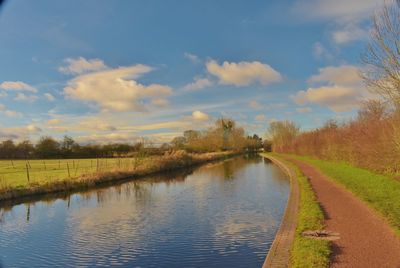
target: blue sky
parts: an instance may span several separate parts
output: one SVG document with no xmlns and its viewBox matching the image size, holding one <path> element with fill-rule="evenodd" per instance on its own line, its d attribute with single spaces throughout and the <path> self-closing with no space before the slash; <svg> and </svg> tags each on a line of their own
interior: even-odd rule
<svg viewBox="0 0 400 268">
<path fill-rule="evenodd" d="M 6 3 L 0 12 L 0 138 L 29 139 L 35 140 L 42 135 L 51 135 L 59 138 L 67 134 L 82 142 L 98 142 L 133 141 L 139 137 L 146 137 L 156 142 L 168 141 L 186 129 L 199 129 L 208 127 L 214 119 L 224 115 L 233 118 L 249 132 L 263 135 L 270 121 L 288 119 L 297 122 L 305 129 L 317 127 L 330 118 L 342 120 L 353 116 L 360 102 L 368 95 L 358 75 L 360 56 L 367 42 L 371 16 L 382 2 L 378 0 L 331 1 L 327 0 L 271 1 L 122 1 L 88 0 L 84 1 L 14 0 Z"/>
</svg>

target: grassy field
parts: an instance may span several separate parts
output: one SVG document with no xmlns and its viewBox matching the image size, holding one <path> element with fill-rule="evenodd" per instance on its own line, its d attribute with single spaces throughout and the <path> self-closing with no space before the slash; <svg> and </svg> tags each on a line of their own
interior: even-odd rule
<svg viewBox="0 0 400 268">
<path fill-rule="evenodd" d="M 72 159 L 50 160 L 0 160 L 0 189 L 9 188 L 17 188 L 26 187 L 30 184 L 40 184 L 90 174 L 107 171 L 127 171 L 134 170 L 153 160 L 153 158 L 148 157 L 146 158 L 110 158 L 88 159 Z"/>
<path fill-rule="evenodd" d="M 143 176 L 165 171 L 188 167 L 198 164 L 224 159 L 237 155 L 237 152 L 220 152 L 197 154 L 191 154 L 181 151 L 175 151 L 159 156 L 153 156 L 129 158 L 76 159 L 60 160 L 38 160 L 0 161 L 0 201 L 11 200 L 29 196 L 59 192 L 67 192 L 87 189 L 102 184 L 129 178 Z"/>
<path fill-rule="evenodd" d="M 310 164 L 320 169 L 325 174 L 335 181 L 341 184 L 381 214 L 385 218 L 394 229 L 400 237 L 400 181 L 394 179 L 390 177 L 374 173 L 364 169 L 354 167 L 348 164 L 341 162 L 326 161 L 307 157 L 303 157 L 290 155 L 292 157 Z"/>
<path fill-rule="evenodd" d="M 300 199 L 298 221 L 294 242 L 291 251 L 290 267 L 299 268 L 303 268 L 316 267 L 320 268 L 329 266 L 329 257 L 331 252 L 329 242 L 324 240 L 319 240 L 307 238 L 301 235 L 303 231 L 310 230 L 320 230 L 324 229 L 324 216 L 322 211 L 318 204 L 314 193 L 307 178 L 302 173 L 298 167 L 291 163 L 282 159 L 278 154 L 270 154 L 282 161 L 286 166 L 295 171 L 298 179 L 300 190 Z"/>
</svg>

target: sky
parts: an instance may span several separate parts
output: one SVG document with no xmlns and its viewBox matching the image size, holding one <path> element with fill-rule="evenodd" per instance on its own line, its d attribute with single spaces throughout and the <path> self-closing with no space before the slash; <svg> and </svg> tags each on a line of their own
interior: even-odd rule
<svg viewBox="0 0 400 268">
<path fill-rule="evenodd" d="M 250 134 L 264 135 L 270 122 L 277 120 L 293 120 L 305 130 L 319 127 L 328 119 L 346 120 L 354 116 L 361 101 L 369 96 L 359 77 L 361 52 L 365 51 L 371 25 L 371 17 L 382 4 L 382 0 L 303 0 L 291 1 L 283 0 L 255 1 L 234 0 L 170 1 L 158 0 L 134 1 L 125 0 L 111 1 L 104 0 L 66 1 L 42 0 L 8 0 L 0 11 L 0 139 L 37 140 L 42 136 L 49 135 L 59 139 L 67 135 L 82 143 L 134 142 L 143 137 L 157 143 L 169 141 L 188 129 L 206 129 L 217 117 L 231 117 Z"/>
</svg>

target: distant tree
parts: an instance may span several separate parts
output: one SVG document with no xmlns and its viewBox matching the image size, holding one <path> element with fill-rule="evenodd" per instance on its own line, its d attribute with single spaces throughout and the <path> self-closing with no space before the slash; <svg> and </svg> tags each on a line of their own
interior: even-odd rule
<svg viewBox="0 0 400 268">
<path fill-rule="evenodd" d="M 181 150 L 185 148 L 186 142 L 186 141 L 185 137 L 175 137 L 171 142 L 172 147 L 176 150 Z"/>
<path fill-rule="evenodd" d="M 283 146 L 291 143 L 298 134 L 299 134 L 300 130 L 299 126 L 294 123 L 295 122 L 284 120 L 286 121 L 277 121 L 271 122 L 269 126 L 267 135 L 271 139 L 273 146 L 273 151 L 277 151 L 281 150 Z"/>
<path fill-rule="evenodd" d="M 219 131 L 222 135 L 222 137 L 221 137 L 223 142 L 222 146 L 222 150 L 226 150 L 230 149 L 229 146 L 229 139 L 233 129 L 235 128 L 236 124 L 234 120 L 227 118 L 221 117 L 223 118 L 218 119 L 215 123 L 216 128 L 216 132 L 219 133 Z"/>
<path fill-rule="evenodd" d="M 75 144 L 76 144 L 72 137 L 66 136 L 64 136 L 63 140 L 60 145 L 61 153 L 63 156 L 64 157 L 72 157 L 72 150 Z"/>
<path fill-rule="evenodd" d="M 358 112 L 358 120 L 362 122 L 367 122 L 373 120 L 380 120 L 388 116 L 389 112 L 386 104 L 380 100 L 375 100 L 371 99 L 373 100 L 368 100 L 362 103 L 360 110 Z"/>
<path fill-rule="evenodd" d="M 372 92 L 379 94 L 400 110 L 400 1 L 392 1 L 385 2 L 383 9 L 375 14 L 370 40 L 368 47 L 362 58 L 365 65 L 361 74 L 366 85 Z"/>
<path fill-rule="evenodd" d="M 27 159 L 31 157 L 34 153 L 35 150 L 33 145 L 32 144 L 29 140 L 25 140 L 19 143 L 18 144 L 16 148 L 18 156 L 18 158 L 22 158 Z"/>
<path fill-rule="evenodd" d="M 16 152 L 16 147 L 13 141 L 11 140 L 4 140 L 0 145 L 0 158 L 7 159 L 15 158 Z"/>
<path fill-rule="evenodd" d="M 36 153 L 39 158 L 56 158 L 60 156 L 60 144 L 55 140 L 51 137 L 47 136 L 43 137 L 41 137 L 35 148 Z"/>
<path fill-rule="evenodd" d="M 272 150 L 272 142 L 269 140 L 264 140 L 263 143 L 263 148 L 265 152 L 271 152 Z"/>
</svg>

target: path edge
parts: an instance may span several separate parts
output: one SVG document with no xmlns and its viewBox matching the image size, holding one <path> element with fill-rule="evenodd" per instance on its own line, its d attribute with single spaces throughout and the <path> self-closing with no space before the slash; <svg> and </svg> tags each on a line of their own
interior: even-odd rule
<svg viewBox="0 0 400 268">
<path fill-rule="evenodd" d="M 294 171 L 286 166 L 283 162 L 274 157 L 262 153 L 261 156 L 268 159 L 278 166 L 281 170 L 287 174 L 290 180 L 290 192 L 284 214 L 280 226 L 265 260 L 262 268 L 271 268 L 288 267 L 289 265 L 291 249 L 293 244 L 298 220 L 300 193 L 297 177 Z"/>
</svg>

